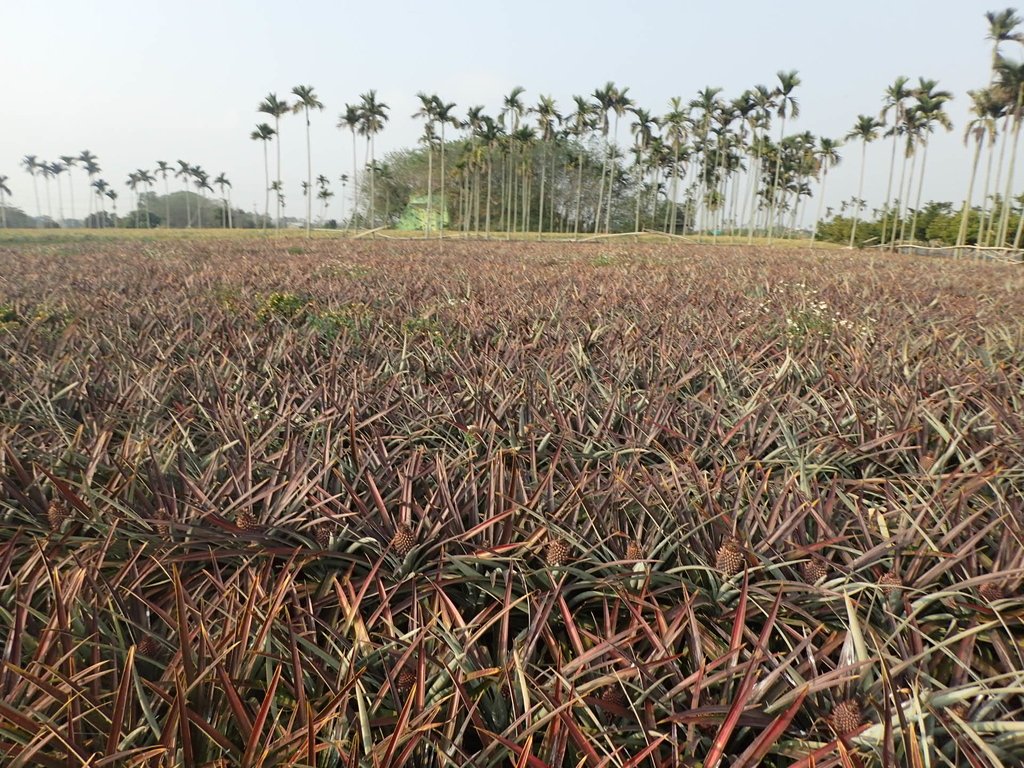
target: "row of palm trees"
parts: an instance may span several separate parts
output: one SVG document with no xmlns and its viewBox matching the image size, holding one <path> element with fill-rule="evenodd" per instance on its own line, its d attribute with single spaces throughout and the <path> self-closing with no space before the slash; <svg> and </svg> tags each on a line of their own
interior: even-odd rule
<svg viewBox="0 0 1024 768">
<path fill-rule="evenodd" d="M 849 245 L 855 244 L 863 210 L 868 144 L 883 138 L 890 142 L 886 196 L 881 211 L 881 245 L 891 245 L 913 235 L 925 185 L 930 136 L 953 127 L 945 108 L 953 97 L 932 79 L 899 77 L 885 90 L 879 114 L 859 115 L 852 129 L 840 139 L 791 130 L 800 115 L 798 71 L 779 71 L 772 86 L 758 85 L 729 100 L 718 87 L 704 87 L 692 99 L 672 98 L 660 116 L 633 101 L 628 89 L 609 82 L 587 95 L 575 95 L 565 114 L 551 97 L 543 95 L 531 106 L 518 86 L 504 96 L 496 115 L 474 105 L 463 112 L 436 93 L 418 92 L 419 107 L 412 117 L 422 121 L 421 145 L 426 167 L 421 186 L 430 212 L 439 203 L 441 215 L 424 217 L 424 228 L 453 226 L 468 231 L 542 231 L 559 226 L 576 234 L 607 232 L 628 226 L 625 209 L 629 199 L 632 228 L 775 236 L 798 227 L 814 189 L 818 189 L 817 221 L 821 220 L 829 171 L 839 165 L 843 141 L 860 145 L 859 181 L 852 209 Z M 1018 142 L 1024 108 L 1024 65 L 1005 56 L 1001 46 L 1024 39 L 1017 30 L 1022 21 L 1012 8 L 986 14 L 993 56 L 988 86 L 970 93 L 973 115 L 963 139 L 975 144 L 957 244 L 965 244 L 972 215 L 980 216 L 979 245 L 1019 245 L 1021 232 L 1009 233 Z M 323 214 L 333 193 L 324 174 L 314 184 L 310 130 L 312 113 L 325 110 L 312 85 L 297 85 L 286 100 L 271 92 L 256 107 L 274 122 L 260 122 L 249 136 L 263 143 L 265 181 L 264 226 L 270 218 L 270 193 L 275 193 L 277 227 L 285 201 L 281 173 L 281 118 L 302 114 L 306 130 L 306 228 L 311 229 L 314 190 Z M 377 189 L 388 164 L 375 160 L 375 140 L 390 121 L 390 109 L 371 89 L 341 111 L 336 126 L 352 136 L 352 173 L 339 179 L 353 184 L 349 225 L 379 226 L 379 197 L 393 194 L 393 186 Z M 90 206 L 116 200 L 116 191 L 101 177 L 95 155 L 87 151 L 49 163 L 29 154 L 22 162 L 33 179 L 37 211 L 41 212 L 38 179 L 44 180 L 48 214 L 52 217 L 51 181 L 57 184 L 58 208 L 63 219 L 63 174 L 81 167 L 91 187 Z M 230 227 L 230 182 L 223 173 L 212 179 L 202 168 L 179 160 L 176 168 L 161 160 L 155 170 L 138 169 L 128 175 L 128 186 L 136 195 L 136 214 L 150 223 L 148 208 L 155 179 L 171 174 L 203 196 L 219 185 Z M 980 210 L 973 205 L 977 173 L 987 152 Z M 275 179 L 270 177 L 269 142 L 276 141 Z M 621 122 L 626 122 L 631 141 L 620 144 Z M 357 156 L 360 141 L 365 142 L 362 167 Z M 74 216 L 73 184 L 67 184 Z M 4 185 L 0 200 L 11 194 Z"/>
<path fill-rule="evenodd" d="M 52 221 L 65 222 L 62 174 L 68 172 L 67 188 L 70 205 L 70 218 L 75 219 L 74 183 L 70 171 L 79 166 L 87 177 L 87 184 L 92 193 L 86 221 L 102 226 L 107 221 L 105 201 L 110 200 L 116 214 L 117 190 L 102 176 L 97 156 L 87 149 L 76 155 L 62 155 L 58 161 L 52 162 L 41 160 L 35 155 L 26 155 L 21 162 L 23 168 L 33 178 L 38 222 L 42 220 L 42 208 L 40 203 L 38 180 L 43 178 L 46 202 L 46 216 Z M 146 227 L 152 226 L 148 206 L 153 197 L 152 190 L 158 176 L 164 181 L 165 223 L 170 224 L 170 192 L 168 186 L 168 176 L 181 180 L 187 194 L 192 185 L 205 200 L 206 192 L 213 192 L 213 184 L 220 188 L 224 210 L 225 226 L 232 227 L 232 211 L 230 201 L 231 182 L 223 172 L 213 178 L 201 167 L 179 159 L 176 166 L 160 159 L 152 171 L 140 168 L 128 174 L 126 185 L 136 198 L 134 210 L 135 226 L 140 226 L 140 216 Z M 12 194 L 6 184 L 8 176 L 2 176 L 4 183 L 0 192 L 0 208 L 3 216 L 0 225 L 6 226 L 6 211 L 4 199 Z M 50 181 L 57 185 L 58 217 L 54 219 Z M 185 194 L 186 226 L 192 226 L 192 218 L 190 196 Z M 202 228 L 202 205 L 196 205 L 196 225 Z"/>
</svg>

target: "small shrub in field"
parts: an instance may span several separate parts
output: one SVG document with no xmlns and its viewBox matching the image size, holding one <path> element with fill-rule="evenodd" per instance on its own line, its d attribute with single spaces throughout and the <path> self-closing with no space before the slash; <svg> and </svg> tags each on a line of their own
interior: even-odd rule
<svg viewBox="0 0 1024 768">
<path fill-rule="evenodd" d="M 290 321 L 300 320 L 304 315 L 309 304 L 308 299 L 293 293 L 279 292 L 274 292 L 265 297 L 260 303 L 257 312 L 257 317 L 264 321 L 275 319 Z"/>
<path fill-rule="evenodd" d="M 0 328 L 7 327 L 13 327 L 21 322 L 19 315 L 11 306 L 0 304 Z"/>
</svg>

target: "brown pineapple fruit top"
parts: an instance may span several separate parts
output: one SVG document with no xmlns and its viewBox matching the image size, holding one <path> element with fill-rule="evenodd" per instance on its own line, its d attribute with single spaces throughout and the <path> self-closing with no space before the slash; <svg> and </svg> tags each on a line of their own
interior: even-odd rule
<svg viewBox="0 0 1024 768">
<path fill-rule="evenodd" d="M 856 700 L 850 699 L 837 703 L 834 707 L 828 719 L 829 724 L 837 734 L 844 735 L 854 732 L 863 724 L 863 718 L 861 706 Z"/>
<path fill-rule="evenodd" d="M 393 536 L 390 544 L 393 551 L 401 557 L 404 557 L 410 553 L 416 544 L 416 538 L 414 532 L 408 524 L 404 523 L 400 523 Z"/>
<path fill-rule="evenodd" d="M 718 550 L 716 556 L 716 568 L 728 576 L 730 576 L 740 573 L 746 565 L 746 558 L 742 544 L 738 538 L 734 537 L 727 537 Z"/>
</svg>

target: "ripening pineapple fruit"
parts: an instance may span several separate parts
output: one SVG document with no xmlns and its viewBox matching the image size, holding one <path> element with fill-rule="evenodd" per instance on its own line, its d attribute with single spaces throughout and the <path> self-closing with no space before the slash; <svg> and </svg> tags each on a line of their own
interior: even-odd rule
<svg viewBox="0 0 1024 768">
<path fill-rule="evenodd" d="M 155 527 L 158 535 L 168 540 L 171 536 L 170 520 L 166 517 L 162 516 L 156 520 Z"/>
<path fill-rule="evenodd" d="M 861 705 L 856 700 L 850 699 L 836 704 L 828 718 L 828 723 L 835 732 L 841 736 L 854 732 L 863 724 Z"/>
<path fill-rule="evenodd" d="M 802 577 L 808 584 L 814 584 L 825 578 L 828 573 L 828 567 L 825 561 L 818 559 L 810 559 L 801 563 L 800 568 Z"/>
<path fill-rule="evenodd" d="M 399 694 L 407 696 L 412 689 L 416 682 L 417 677 L 415 672 L 407 666 L 400 671 L 396 680 L 396 687 Z"/>
<path fill-rule="evenodd" d="M 553 568 L 565 566 L 570 562 L 572 551 L 570 545 L 563 539 L 559 537 L 554 537 L 549 540 L 546 550 L 546 562 L 549 567 Z"/>
<path fill-rule="evenodd" d="M 645 553 L 641 544 L 637 540 L 632 540 L 627 544 L 625 558 L 626 560 L 635 562 L 645 559 Z"/>
<path fill-rule="evenodd" d="M 235 524 L 242 532 L 250 532 L 256 530 L 259 525 L 257 518 L 250 510 L 243 510 L 238 512 L 235 518 Z"/>
<path fill-rule="evenodd" d="M 621 708 L 625 708 L 628 702 L 626 697 L 620 685 L 616 684 L 612 684 L 605 687 L 601 695 L 600 699 L 603 704 Z"/>
<path fill-rule="evenodd" d="M 738 538 L 730 536 L 726 538 L 717 552 L 716 559 L 716 568 L 728 576 L 736 575 L 743 570 L 746 564 L 746 559 L 743 547 L 741 542 Z"/>
<path fill-rule="evenodd" d="M 890 570 L 881 576 L 878 581 L 878 585 L 882 590 L 883 595 L 887 597 L 899 590 L 904 586 L 903 582 L 898 573 L 894 570 Z"/>
<path fill-rule="evenodd" d="M 146 635 L 137 643 L 136 650 L 137 656 L 145 657 L 149 659 L 159 659 L 162 653 L 162 649 L 158 641 L 151 635 Z"/>
<path fill-rule="evenodd" d="M 50 528 L 54 531 L 58 531 L 64 522 L 70 517 L 70 513 L 67 507 L 63 502 L 52 501 L 47 509 L 47 517 Z"/>
<path fill-rule="evenodd" d="M 989 602 L 993 602 L 1006 598 L 1006 592 L 1002 585 L 996 582 L 986 582 L 978 588 L 979 595 L 985 600 Z"/>
<path fill-rule="evenodd" d="M 410 553 L 416 544 L 416 538 L 414 532 L 408 524 L 400 522 L 391 540 L 390 545 L 393 551 L 402 558 Z"/>
<path fill-rule="evenodd" d="M 314 527 L 314 537 L 317 544 L 320 548 L 325 550 L 329 548 L 332 536 L 334 532 L 334 526 L 329 523 L 320 523 Z"/>
</svg>

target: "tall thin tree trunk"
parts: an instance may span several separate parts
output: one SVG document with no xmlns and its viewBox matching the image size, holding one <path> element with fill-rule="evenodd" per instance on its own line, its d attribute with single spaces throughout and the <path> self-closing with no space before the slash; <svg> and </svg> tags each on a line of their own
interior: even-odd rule
<svg viewBox="0 0 1024 768">
<path fill-rule="evenodd" d="M 866 158 L 866 140 L 862 140 L 862 159 L 859 180 L 857 200 L 854 203 L 854 217 L 849 244 L 848 248 L 853 248 L 855 240 L 857 225 L 859 220 L 860 200 L 862 197 Z"/>
<path fill-rule="evenodd" d="M 1002 173 L 1004 166 L 1005 154 L 1006 146 L 1009 134 L 1010 118 L 1011 117 L 1007 116 L 1002 134 L 999 143 L 1000 145 L 999 156 L 996 166 L 996 175 L 994 185 L 993 198 L 997 197 L 1001 187 Z M 990 241 L 994 244 L 993 236 L 996 232 L 995 227 L 996 220 L 997 206 L 1001 201 L 993 199 L 993 203 L 992 210 L 988 218 L 987 229 L 984 243 L 987 247 Z"/>
<path fill-rule="evenodd" d="M 923 142 L 922 153 L 922 161 L 920 173 L 918 181 L 918 187 L 915 204 L 915 208 L 911 224 L 911 235 L 912 239 L 916 239 L 916 224 L 920 208 L 927 158 L 928 143 L 927 139 Z"/>
<path fill-rule="evenodd" d="M 966 243 L 968 223 L 973 197 L 973 190 L 982 147 L 984 139 L 983 134 L 976 138 L 976 145 L 968 185 L 967 191 L 964 201 L 961 216 L 961 220 L 956 243 L 958 249 L 963 247 Z"/>
<path fill-rule="evenodd" d="M 824 204 L 828 169 L 830 168 L 826 159 L 822 166 L 822 177 L 819 192 L 819 200 L 817 213 L 812 233 L 811 244 L 813 246 L 815 242 L 818 231 L 819 222 L 821 221 Z"/>
<path fill-rule="evenodd" d="M 1021 125 L 1020 114 L 1015 114 L 1013 124 L 1013 134 L 1011 144 L 1011 158 L 1008 170 L 1004 194 L 1003 211 L 1000 222 L 999 234 L 997 242 L 999 247 L 1005 247 L 1009 222 L 1009 216 L 1012 200 L 1012 185 L 1014 176 Z M 1024 85 L 1022 85 L 1017 102 L 1019 105 L 1024 97 Z"/>
<path fill-rule="evenodd" d="M 279 124 L 279 116 L 275 115 L 276 157 L 276 177 L 277 187 L 275 191 L 276 205 L 276 221 L 275 228 L 280 230 L 281 224 L 281 196 L 283 192 L 281 182 L 281 154 Z"/>
<path fill-rule="evenodd" d="M 886 241 L 887 227 L 889 218 L 892 186 L 894 176 L 896 151 L 898 142 L 897 123 L 893 128 L 893 138 L 885 204 L 883 211 L 883 222 L 880 240 L 880 245 L 884 246 Z M 895 218 L 893 223 L 895 229 Z"/>
</svg>

